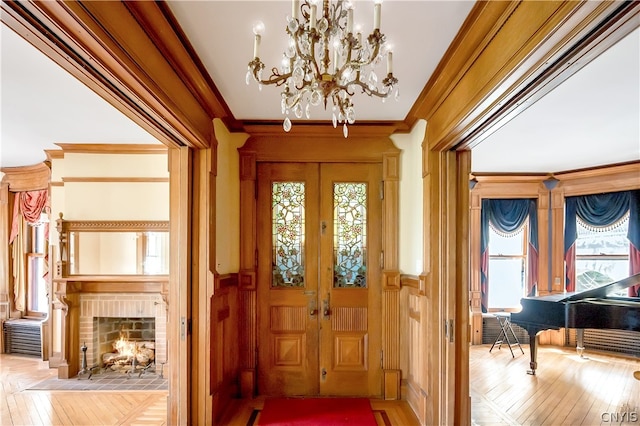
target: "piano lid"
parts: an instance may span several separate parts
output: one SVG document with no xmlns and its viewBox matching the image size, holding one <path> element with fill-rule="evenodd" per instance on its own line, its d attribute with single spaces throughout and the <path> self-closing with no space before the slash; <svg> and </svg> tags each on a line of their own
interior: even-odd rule
<svg viewBox="0 0 640 426">
<path fill-rule="evenodd" d="M 640 273 L 628 277 L 602 286 L 597 288 L 591 289 L 581 292 L 575 293 L 565 299 L 564 301 L 575 301 L 590 298 L 606 298 L 608 294 L 618 291 L 626 289 L 635 285 L 640 284 Z"/>
</svg>

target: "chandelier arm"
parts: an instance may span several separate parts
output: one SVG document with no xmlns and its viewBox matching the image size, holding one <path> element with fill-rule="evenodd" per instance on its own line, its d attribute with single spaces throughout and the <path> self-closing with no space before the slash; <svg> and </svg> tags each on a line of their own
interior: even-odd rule
<svg viewBox="0 0 640 426">
<path fill-rule="evenodd" d="M 316 78 L 319 78 L 320 74 L 319 69 L 314 56 L 307 54 L 303 53 L 300 47 L 300 35 L 298 34 L 304 31 L 300 28 L 293 38 L 294 39 L 297 56 L 298 56 L 307 62 L 312 64 L 315 71 Z M 315 51 L 315 44 L 316 42 L 314 37 L 310 34 L 311 38 L 310 51 L 313 52 Z"/>
<path fill-rule="evenodd" d="M 295 107 L 296 104 L 299 103 L 303 93 L 301 92 L 299 92 L 290 98 L 291 100 L 291 102 L 285 101 L 287 105 L 287 108 L 291 108 Z"/>
<path fill-rule="evenodd" d="M 355 85 L 360 86 L 363 92 L 370 96 L 375 96 L 381 98 L 385 98 L 389 96 L 390 91 L 386 92 L 381 92 L 377 89 L 373 90 L 365 83 L 359 80 L 354 80 L 346 84 L 346 87 L 342 86 L 338 86 L 342 89 L 346 91 L 350 95 L 354 95 L 345 88 L 351 85 Z"/>
<path fill-rule="evenodd" d="M 274 66 L 271 76 L 267 80 L 259 79 L 257 73 L 257 69 L 254 69 L 254 77 L 260 84 L 269 85 L 274 84 L 277 86 L 283 85 L 286 81 L 292 74 L 291 72 L 284 74 L 279 74 L 278 70 Z"/>
<path fill-rule="evenodd" d="M 351 56 L 351 51 L 350 49 L 347 57 L 347 61 L 344 66 L 350 66 L 354 68 L 362 68 L 367 66 L 371 64 L 375 60 L 378 55 L 380 49 L 380 45 L 376 43 L 373 53 L 364 61 L 350 60 Z"/>
</svg>

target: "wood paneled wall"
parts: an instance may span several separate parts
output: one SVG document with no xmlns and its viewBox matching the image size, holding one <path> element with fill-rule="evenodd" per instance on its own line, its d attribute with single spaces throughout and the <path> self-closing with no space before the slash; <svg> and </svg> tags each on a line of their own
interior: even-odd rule
<svg viewBox="0 0 640 426">
<path fill-rule="evenodd" d="M 211 299 L 210 338 L 211 343 L 210 358 L 211 371 L 210 384 L 210 393 L 213 399 L 212 413 L 213 417 L 213 423 L 217 424 L 232 398 L 239 394 L 238 374 L 239 370 L 239 353 L 238 332 L 239 328 L 238 291 L 238 275 L 234 274 L 216 275 L 214 295 Z"/>
</svg>

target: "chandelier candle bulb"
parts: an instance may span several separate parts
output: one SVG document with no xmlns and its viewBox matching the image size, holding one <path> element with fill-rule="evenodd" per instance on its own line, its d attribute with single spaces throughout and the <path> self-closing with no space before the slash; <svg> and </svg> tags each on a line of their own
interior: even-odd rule
<svg viewBox="0 0 640 426">
<path fill-rule="evenodd" d="M 309 19 L 310 29 L 315 30 L 316 26 L 316 24 L 317 6 L 315 2 L 312 2 L 311 5 L 310 17 Z"/>
<path fill-rule="evenodd" d="M 391 74 L 393 73 L 392 58 L 392 51 L 388 51 L 387 54 L 387 74 Z"/>
<path fill-rule="evenodd" d="M 257 34 L 256 33 L 254 40 L 254 49 L 253 54 L 254 58 L 258 58 L 259 56 L 259 47 L 261 39 L 261 36 Z"/>
<path fill-rule="evenodd" d="M 374 31 L 380 29 L 381 13 L 381 6 L 382 0 L 375 0 L 374 7 Z"/>
<path fill-rule="evenodd" d="M 253 32 L 255 36 L 254 41 L 254 58 L 258 58 L 259 56 L 259 48 L 261 40 L 261 35 L 263 34 L 264 30 L 264 24 L 260 21 L 255 24 L 253 28 Z"/>
<path fill-rule="evenodd" d="M 351 8 L 347 9 L 347 34 L 352 34 L 353 32 L 353 7 L 349 7 Z"/>
<path fill-rule="evenodd" d="M 300 6 L 300 1 L 298 0 L 292 0 L 292 16 L 291 14 L 292 19 L 298 19 L 298 13 Z"/>
</svg>

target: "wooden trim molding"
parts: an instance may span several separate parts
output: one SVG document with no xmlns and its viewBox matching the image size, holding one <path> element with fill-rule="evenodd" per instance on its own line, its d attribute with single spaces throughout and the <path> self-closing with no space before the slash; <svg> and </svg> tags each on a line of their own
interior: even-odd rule
<svg viewBox="0 0 640 426">
<path fill-rule="evenodd" d="M 64 158 L 64 153 L 100 154 L 167 154 L 168 150 L 168 146 L 161 144 L 103 144 L 81 143 L 56 143 L 61 149 L 61 151 L 47 150 L 52 153 L 57 152 L 62 154 L 60 158 Z"/>
<path fill-rule="evenodd" d="M 87 231 L 90 232 L 117 232 L 140 231 L 159 231 L 169 232 L 169 221 L 82 221 L 66 220 L 62 218 L 62 213 L 60 213 L 60 219 L 58 219 L 59 227 L 59 232 Z"/>
<path fill-rule="evenodd" d="M 46 163 L 39 163 L 35 165 L 18 167 L 5 167 L 0 169 L 4 174 L 1 181 L 9 185 L 9 191 L 14 192 L 21 192 L 48 189 L 51 175 L 51 169 Z"/>
<path fill-rule="evenodd" d="M 215 282 L 215 290 L 231 287 L 239 287 L 239 273 L 230 273 L 226 274 L 216 275 Z"/>
<path fill-rule="evenodd" d="M 62 177 L 62 186 L 65 183 L 168 183 L 170 178 L 153 177 Z"/>
<path fill-rule="evenodd" d="M 573 196 L 607 192 L 612 192 L 636 189 L 640 189 L 640 161 L 619 165 L 601 167 L 585 170 L 557 173 L 553 176 L 559 180 L 558 189 L 562 189 L 564 196 Z"/>
<path fill-rule="evenodd" d="M 45 149 L 44 151 L 46 155 L 47 160 L 50 162 L 55 159 L 63 159 L 64 157 L 64 151 L 60 150 Z"/>
<path fill-rule="evenodd" d="M 53 279 L 57 283 L 63 283 L 72 284 L 74 289 L 78 292 L 83 293 L 159 293 L 164 295 L 168 295 L 168 285 L 169 281 L 168 276 L 163 278 L 156 276 L 152 277 L 132 276 L 75 276 L 63 279 Z"/>
<path fill-rule="evenodd" d="M 400 283 L 401 287 L 409 287 L 417 289 L 419 289 L 420 284 L 419 281 L 420 280 L 418 276 L 406 274 L 401 274 L 400 277 Z"/>
</svg>

